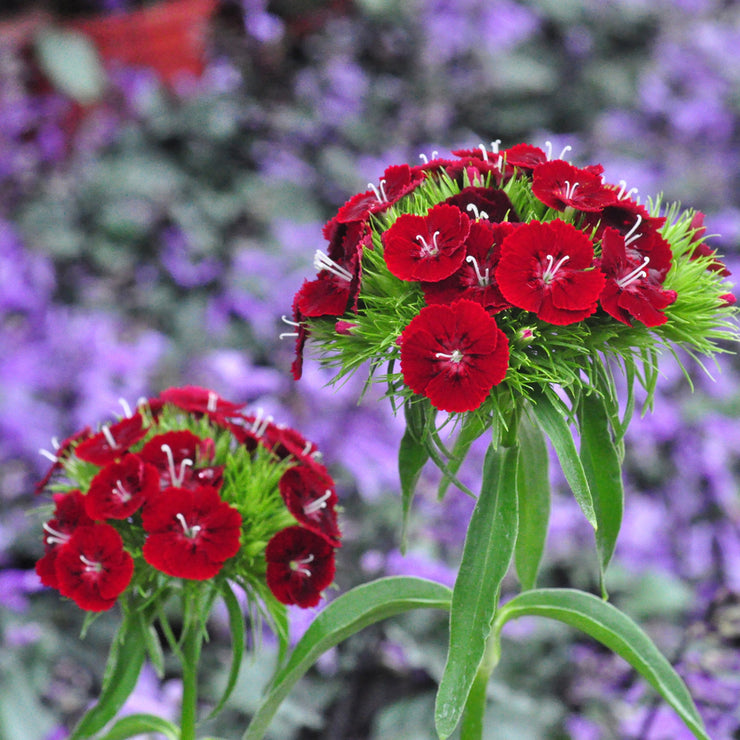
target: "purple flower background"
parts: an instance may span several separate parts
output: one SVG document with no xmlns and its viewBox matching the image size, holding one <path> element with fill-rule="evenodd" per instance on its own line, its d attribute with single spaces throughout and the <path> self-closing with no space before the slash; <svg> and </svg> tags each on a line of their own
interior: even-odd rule
<svg viewBox="0 0 740 740">
<path fill-rule="evenodd" d="M 374 390 L 364 396 L 360 374 L 340 386 L 309 356 L 300 383 L 291 380 L 292 340 L 279 340 L 292 295 L 309 275 L 323 224 L 345 200 L 396 162 L 418 163 L 418 155 L 491 141 L 568 144 L 575 163 L 602 162 L 609 179 L 701 209 L 730 270 L 740 275 L 739 5 L 715 0 L 559 4 L 493 0 L 321 3 L 302 14 L 283 2 L 223 2 L 214 20 L 209 63 L 203 78 L 166 91 L 151 70 L 110 67 L 104 96 L 86 109 L 48 82 L 33 55 L 0 35 L 0 194 L 0 631 L 9 681 L 0 677 L 0 719 L 20 738 L 60 737 L 98 689 L 100 653 L 116 619 L 101 618 L 99 633 L 78 644 L 79 614 L 40 589 L 32 565 L 43 549 L 32 487 L 49 462 L 37 452 L 82 427 L 106 420 L 128 402 L 175 384 L 200 384 L 295 426 L 320 446 L 342 489 L 345 541 L 337 578 L 341 590 L 380 574 L 410 573 L 452 583 L 471 505 L 454 489 L 440 506 L 432 470 L 423 477 L 413 516 L 409 555 L 400 556 L 396 452 L 404 424 Z M 729 738 L 740 730 L 740 632 L 734 615 L 740 596 L 740 401 L 737 361 L 729 354 L 703 371 L 688 357 L 689 380 L 666 355 L 653 411 L 635 418 L 627 435 L 625 518 L 610 578 L 611 598 L 648 629 L 690 685 L 712 737 Z M 510 629 L 491 704 L 506 729 L 523 737 L 620 738 L 647 740 L 690 737 L 687 730 L 622 663 L 583 639 L 535 622 Z M 411 737 L 431 737 L 427 714 L 444 649 L 444 623 L 429 616 L 378 628 L 324 660 L 279 726 L 283 737 L 389 737 L 386 727 Z M 592 538 L 553 463 L 554 502 L 542 583 L 596 588 Z M 176 715 L 179 685 L 145 674 L 129 708 Z M 213 733 L 238 737 L 257 698 L 244 686 Z M 213 637 L 222 655 L 229 641 L 216 624 Z M 36 708 L 31 719 L 17 711 L 22 701 Z M 476 456 L 463 479 L 475 485 Z M 354 687 L 342 709 L 340 686 Z M 255 686 L 268 677 L 251 667 Z"/>
</svg>

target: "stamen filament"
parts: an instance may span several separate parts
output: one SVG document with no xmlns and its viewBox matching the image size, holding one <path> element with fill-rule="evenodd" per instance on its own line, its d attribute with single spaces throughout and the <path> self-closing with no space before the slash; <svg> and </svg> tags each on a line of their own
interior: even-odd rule
<svg viewBox="0 0 740 740">
<path fill-rule="evenodd" d="M 625 246 L 627 246 L 639 238 L 640 235 L 637 232 L 642 222 L 642 216 L 639 214 L 637 214 L 635 223 L 625 236 L 624 239 Z"/>
<path fill-rule="evenodd" d="M 132 418 L 132 412 L 131 408 L 126 399 L 122 398 L 119 398 L 118 401 L 122 408 L 124 412 L 125 418 Z"/>
<path fill-rule="evenodd" d="M 103 426 L 101 430 L 108 444 L 111 449 L 117 449 L 118 446 L 108 426 Z"/>
<path fill-rule="evenodd" d="M 202 528 L 202 526 L 198 525 L 189 526 L 183 514 L 178 512 L 176 515 L 176 518 L 180 523 L 183 529 L 185 535 L 189 538 L 194 538 Z"/>
<path fill-rule="evenodd" d="M 132 494 L 123 487 L 121 480 L 117 480 L 113 491 L 118 494 L 121 501 L 125 503 L 131 500 Z"/>
<path fill-rule="evenodd" d="M 79 556 L 80 561 L 85 565 L 85 572 L 101 572 L 103 569 L 102 564 L 99 562 L 92 561 L 88 559 L 81 553 Z"/>
<path fill-rule="evenodd" d="M 349 271 L 330 258 L 320 250 L 316 250 L 313 263 L 314 267 L 317 271 L 325 270 L 346 281 L 351 282 L 353 276 Z"/>
<path fill-rule="evenodd" d="M 465 261 L 473 265 L 480 287 L 485 287 L 490 285 L 490 269 L 487 267 L 484 275 L 481 274 L 478 263 L 476 259 L 473 255 L 468 255 Z"/>
<path fill-rule="evenodd" d="M 181 461 L 179 473 L 176 469 L 172 449 L 167 443 L 161 445 L 161 449 L 165 454 L 167 458 L 169 467 L 170 478 L 173 486 L 178 488 L 182 485 L 185 475 L 186 468 L 193 465 L 193 461 L 186 458 Z"/>
<path fill-rule="evenodd" d="M 479 210 L 478 206 L 474 203 L 470 203 L 466 206 L 466 210 L 474 214 L 475 220 L 479 220 L 482 218 L 489 219 L 489 214 L 483 210 Z"/>
<path fill-rule="evenodd" d="M 288 319 L 287 315 L 282 315 L 281 319 L 285 324 L 294 327 L 299 328 L 301 327 L 301 323 Z M 279 334 L 279 339 L 281 340 L 287 337 L 298 337 L 300 332 L 294 332 L 284 332 Z"/>
<path fill-rule="evenodd" d="M 313 554 L 309 554 L 306 558 L 299 560 L 294 560 L 290 562 L 290 569 L 309 577 L 312 575 L 310 570 L 302 566 L 304 566 L 312 562 L 313 562 L 314 558 Z"/>
<path fill-rule="evenodd" d="M 59 462 L 59 457 L 55 455 L 51 452 L 45 449 L 39 449 L 39 454 L 40 454 L 51 462 L 55 463 Z"/>
<path fill-rule="evenodd" d="M 42 525 L 42 527 L 50 536 L 45 539 L 47 543 L 52 545 L 57 544 L 64 544 L 69 541 L 71 535 L 60 532 L 51 527 L 47 522 Z"/>
<path fill-rule="evenodd" d="M 254 421 L 250 430 L 255 436 L 260 437 L 264 434 L 266 430 L 273 420 L 273 417 L 269 415 L 266 417 L 263 416 L 264 412 L 260 406 L 257 410 Z"/>
<path fill-rule="evenodd" d="M 432 238 L 432 245 L 429 245 L 424 236 L 420 234 L 415 237 L 422 244 L 422 253 L 426 256 L 437 256 L 439 249 L 437 242 L 437 237 L 440 233 L 439 231 L 435 231 Z"/>
<path fill-rule="evenodd" d="M 627 199 L 631 197 L 634 192 L 635 196 L 638 192 L 638 188 L 634 187 L 627 190 L 627 184 L 625 180 L 620 180 L 620 189 L 617 194 L 617 200 Z"/>
<path fill-rule="evenodd" d="M 629 273 L 618 280 L 616 282 L 619 288 L 623 289 L 638 280 L 647 277 L 647 273 L 644 268 L 646 268 L 650 261 L 650 258 L 646 256 L 641 264 Z"/>
<path fill-rule="evenodd" d="M 216 412 L 217 408 L 218 396 L 214 391 L 209 391 L 208 398 L 207 407 L 207 411 L 212 413 Z"/>
<path fill-rule="evenodd" d="M 426 154 L 422 153 L 418 155 L 420 156 L 419 157 L 423 162 L 425 164 L 429 164 L 430 160 L 427 156 Z M 433 150 L 431 154 L 431 160 L 433 160 L 437 159 L 439 154 L 438 150 Z"/>
<path fill-rule="evenodd" d="M 325 493 L 319 498 L 304 506 L 304 513 L 309 516 L 327 507 L 327 501 L 331 495 L 331 490 L 327 489 Z"/>
<path fill-rule="evenodd" d="M 452 353 L 445 353 L 439 352 L 435 353 L 435 358 L 440 359 L 447 359 L 454 363 L 459 363 L 463 359 L 464 355 L 459 349 L 455 349 Z"/>
<path fill-rule="evenodd" d="M 569 259 L 568 255 L 563 256 L 557 263 L 553 264 L 554 260 L 553 256 L 548 254 L 546 258 L 548 266 L 542 276 L 543 281 L 547 283 L 547 282 L 551 281 L 561 266 Z"/>
<path fill-rule="evenodd" d="M 482 152 L 484 161 L 486 162 L 490 161 L 488 159 L 488 153 L 486 148 L 484 144 L 482 144 L 482 143 L 478 145 L 478 148 L 480 148 Z"/>
<path fill-rule="evenodd" d="M 565 180 L 566 189 L 565 190 L 565 199 L 572 199 L 574 195 L 576 189 L 579 185 L 579 183 L 575 181 L 572 185 L 568 180 Z"/>
</svg>

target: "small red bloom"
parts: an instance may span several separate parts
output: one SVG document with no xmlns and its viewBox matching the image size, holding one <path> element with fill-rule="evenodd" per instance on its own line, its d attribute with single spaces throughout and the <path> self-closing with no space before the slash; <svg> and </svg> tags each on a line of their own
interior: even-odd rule
<svg viewBox="0 0 740 740">
<path fill-rule="evenodd" d="M 542 202 L 549 207 L 562 211 L 568 206 L 580 211 L 597 212 L 617 201 L 617 195 L 612 188 L 605 186 L 598 175 L 591 170 L 578 168 L 563 160 L 552 160 L 536 166 L 533 171 L 532 192 Z"/>
<path fill-rule="evenodd" d="M 80 608 L 91 611 L 103 611 L 112 607 L 120 594 L 126 589 L 132 577 L 134 566 L 133 558 L 124 550 L 121 537 L 113 527 L 104 523 L 96 523 L 76 529 L 69 541 L 60 551 L 56 561 L 58 588 L 61 594 L 73 600 Z"/>
<path fill-rule="evenodd" d="M 89 517 L 85 510 L 85 497 L 80 490 L 74 490 L 67 493 L 57 493 L 53 495 L 55 506 L 54 517 L 43 525 L 45 536 L 44 540 L 45 554 L 36 564 L 36 571 L 44 585 L 54 588 L 59 587 L 56 572 L 56 559 L 62 546 L 67 544 L 72 534 L 77 528 L 93 524 L 93 520 Z"/>
<path fill-rule="evenodd" d="M 145 462 L 138 455 L 131 453 L 125 456 L 120 463 L 108 463 L 93 479 L 85 499 L 85 508 L 91 519 L 126 519 L 142 506 L 145 501 L 159 491 L 160 474 L 154 465 Z"/>
<path fill-rule="evenodd" d="M 202 444 L 201 438 L 187 430 L 168 432 L 154 436 L 146 442 L 139 454 L 144 461 L 156 467 L 160 473 L 160 486 L 181 486 L 192 479 L 192 469 L 196 464 Z"/>
<path fill-rule="evenodd" d="M 482 220 L 472 223 L 469 235 L 466 241 L 466 257 L 460 268 L 449 277 L 441 281 L 432 283 L 422 283 L 422 287 L 427 304 L 448 304 L 463 298 L 479 303 L 491 313 L 503 310 L 511 305 L 503 296 L 495 281 L 495 269 L 500 257 L 500 246 L 504 238 L 515 229 L 517 225 L 506 222 L 494 224 Z"/>
<path fill-rule="evenodd" d="M 187 412 L 227 416 L 239 411 L 240 405 L 225 400 L 212 390 L 196 386 L 185 386 L 167 389 L 159 394 L 159 400 L 173 405 Z"/>
<path fill-rule="evenodd" d="M 730 276 L 731 272 L 724 264 L 721 260 L 716 257 L 716 250 L 712 249 L 707 243 L 701 240 L 706 231 L 706 226 L 704 226 L 704 220 L 705 214 L 699 211 L 694 214 L 689 227 L 694 231 L 691 238 L 691 243 L 695 245 L 689 256 L 690 259 L 695 259 L 699 257 L 713 257 L 712 261 L 707 264 L 707 269 L 713 272 L 717 272 L 724 277 Z"/>
<path fill-rule="evenodd" d="M 470 186 L 463 189 L 458 193 L 445 200 L 444 203 L 457 206 L 461 210 L 472 218 L 477 218 L 476 211 L 482 218 L 492 222 L 502 222 L 505 218 L 509 221 L 519 221 L 514 211 L 513 206 L 506 192 L 497 188 L 483 188 Z"/>
<path fill-rule="evenodd" d="M 511 147 L 502 152 L 507 164 L 530 174 L 535 167 L 548 161 L 547 154 L 541 148 L 522 143 Z"/>
<path fill-rule="evenodd" d="M 405 382 L 416 393 L 427 396 L 435 407 L 443 411 L 462 412 L 473 410 L 481 405 L 493 387 L 504 379 L 508 366 L 508 340 L 495 321 L 480 304 L 467 300 L 460 300 L 450 305 L 433 305 L 425 307 L 409 324 L 401 335 L 401 368 Z"/>
<path fill-rule="evenodd" d="M 268 586 L 279 601 L 285 604 L 295 604 L 304 608 L 315 606 L 320 600 L 322 591 L 332 583 L 335 572 L 334 549 L 325 538 L 303 527 L 291 526 L 275 534 L 268 543 L 266 550 L 267 571 L 266 575 Z"/>
<path fill-rule="evenodd" d="M 434 282 L 446 278 L 459 268 L 465 257 L 464 243 L 470 228 L 470 219 L 456 206 L 437 204 L 424 216 L 403 213 L 382 236 L 385 260 L 390 272 L 402 280 Z"/>
<path fill-rule="evenodd" d="M 541 320 L 558 325 L 567 325 L 581 320 L 592 314 L 597 309 L 597 300 L 604 286 L 605 276 L 597 269 L 593 269 L 593 245 L 587 235 L 567 222 L 555 220 L 544 223 L 534 221 L 521 225 L 506 238 L 502 245 L 502 255 L 495 273 L 496 279 L 503 296 L 515 306 L 536 313 Z"/>
<path fill-rule="evenodd" d="M 42 479 L 38 482 L 34 488 L 34 495 L 40 494 L 50 481 L 56 471 L 62 469 L 64 459 L 70 455 L 74 448 L 74 444 L 90 436 L 91 432 L 90 427 L 85 427 L 84 429 L 63 440 L 56 448 L 52 458 L 56 458 Z"/>
<path fill-rule="evenodd" d="M 147 433 L 148 429 L 143 426 L 143 416 L 138 412 L 130 417 L 125 417 L 118 422 L 106 427 L 96 434 L 81 442 L 75 449 L 75 454 L 79 459 L 102 466 L 119 459 L 128 451 L 130 447 L 143 438 Z"/>
<path fill-rule="evenodd" d="M 338 526 L 335 508 L 337 497 L 333 480 L 323 466 L 315 465 L 298 465 L 288 469 L 282 476 L 279 482 L 279 490 L 288 509 L 300 524 L 324 537 L 335 547 L 339 547 L 341 535 Z"/>
<path fill-rule="evenodd" d="M 631 317 L 636 318 L 648 327 L 660 326 L 668 320 L 662 310 L 675 301 L 677 296 L 675 291 L 664 290 L 661 286 L 659 277 L 663 269 L 658 268 L 654 272 L 649 268 L 650 257 L 632 257 L 625 245 L 625 238 L 614 229 L 608 228 L 603 232 L 600 266 L 606 277 L 606 283 L 600 297 L 601 306 L 611 316 L 624 324 L 632 325 Z M 661 255 L 660 251 L 656 249 L 655 253 Z"/>
<path fill-rule="evenodd" d="M 238 553 L 242 518 L 238 511 L 221 499 L 217 491 L 208 485 L 192 489 L 173 487 L 168 488 L 146 505 L 142 515 L 142 525 L 148 536 L 143 548 L 143 556 L 147 563 L 171 576 L 196 580 L 205 580 L 214 576 L 221 570 L 225 561 Z"/>
</svg>

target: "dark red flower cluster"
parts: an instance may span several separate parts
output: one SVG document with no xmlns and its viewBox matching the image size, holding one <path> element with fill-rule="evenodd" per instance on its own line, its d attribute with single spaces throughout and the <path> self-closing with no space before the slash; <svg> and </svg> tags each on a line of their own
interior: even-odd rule
<svg viewBox="0 0 740 740">
<path fill-rule="evenodd" d="M 274 502 L 264 513 L 266 521 L 279 523 L 262 529 L 270 538 L 259 573 L 267 572 L 267 584 L 281 603 L 314 606 L 334 577 L 334 555 L 341 542 L 336 512 L 337 496 L 332 478 L 317 458 L 315 447 L 296 431 L 276 424 L 261 412 L 249 415 L 211 391 L 195 387 L 171 388 L 119 421 L 94 434 L 87 430 L 65 442 L 41 487 L 63 472 L 70 484 L 54 485 L 54 513 L 43 526 L 45 551 L 35 568 L 43 584 L 54 588 L 86 610 L 99 611 L 110 609 L 141 569 L 140 584 L 146 580 L 146 568 L 172 577 L 202 581 L 215 577 L 229 562 L 232 569 L 242 567 L 238 554 L 243 543 L 250 542 L 249 562 L 254 562 L 256 553 L 240 509 L 248 510 L 254 519 L 255 505 L 240 500 L 241 491 L 229 489 L 227 481 L 236 475 L 234 467 L 239 464 L 238 448 L 269 450 L 268 458 L 285 469 L 271 497 L 260 491 L 257 499 Z M 182 420 L 182 428 L 174 428 L 173 420 Z M 227 578 L 240 575 L 227 569 Z M 199 423 L 205 416 L 210 424 Z"/>
<path fill-rule="evenodd" d="M 378 187 L 353 197 L 325 227 L 328 253 L 316 262 L 320 275 L 300 289 L 292 305 L 297 349 L 293 375 L 300 378 L 303 348 L 314 319 L 335 320 L 337 335 L 351 335 L 361 317 L 376 310 L 363 291 L 363 255 L 381 245 L 385 266 L 392 277 L 419 287 L 426 303 L 397 339 L 404 381 L 415 393 L 425 395 L 439 410 L 463 412 L 477 408 L 506 376 L 510 346 L 495 317 L 503 311 L 504 329 L 525 312 L 533 315 L 525 321 L 565 327 L 586 320 L 658 327 L 668 320 L 664 310 L 678 298 L 675 291 L 663 287 L 673 259 L 671 246 L 660 232 L 667 219 L 653 216 L 622 187 L 605 182 L 601 165 L 578 167 L 548 151 L 523 143 L 501 151 L 495 142 L 492 151 L 484 147 L 453 152 L 453 158 L 429 160 L 418 166 L 389 167 Z M 699 238 L 704 224 L 697 218 L 694 257 L 711 253 Z M 708 268 L 725 273 L 724 265 L 717 259 Z M 405 294 L 415 295 L 413 286 Z"/>
</svg>

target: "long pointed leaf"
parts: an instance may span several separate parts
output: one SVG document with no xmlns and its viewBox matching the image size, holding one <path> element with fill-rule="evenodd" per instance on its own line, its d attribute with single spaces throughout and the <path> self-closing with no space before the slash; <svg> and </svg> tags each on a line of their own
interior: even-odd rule
<svg viewBox="0 0 740 740">
<path fill-rule="evenodd" d="M 269 692 L 253 717 L 242 740 L 261 740 L 280 704 L 296 683 L 325 651 L 369 625 L 409 610 L 424 608 L 449 609 L 451 590 L 440 584 L 414 577 L 397 576 L 385 578 L 359 586 L 340 596 L 323 609 L 309 627 L 295 647 L 287 663 L 277 674 Z"/>
<path fill-rule="evenodd" d="M 102 690 L 97 702 L 81 719 L 70 736 L 70 740 L 79 740 L 90 737 L 101 730 L 119 711 L 135 687 L 146 656 L 146 647 L 135 626 L 135 617 L 127 616 L 124 620 L 111 649 L 106 667 Z"/>
<path fill-rule="evenodd" d="M 711 740 L 704 729 L 703 723 L 685 684 L 646 633 L 625 614 L 612 605 L 591 594 L 571 589 L 542 589 L 525 592 L 514 598 L 501 608 L 497 616 L 495 629 L 500 630 L 504 624 L 512 619 L 523 616 L 541 616 L 557 620 L 577 628 L 592 637 L 623 658 L 659 692 L 699 740 Z"/>
<path fill-rule="evenodd" d="M 477 671 L 485 652 L 486 643 L 498 601 L 500 586 L 510 564 L 515 545 L 517 529 L 517 496 L 516 481 L 519 447 L 507 447 L 489 448 L 484 465 L 482 489 L 470 521 L 459 572 L 454 588 L 450 616 L 450 632 L 448 656 L 436 699 L 435 721 L 439 737 L 446 738 L 453 732 L 461 717 Z"/>
<path fill-rule="evenodd" d="M 418 440 L 408 426 L 400 442 L 398 458 L 398 466 L 402 497 L 402 522 L 401 551 L 406 552 L 408 522 L 416 486 L 422 470 L 429 458 L 429 454 L 426 444 Z"/>
<path fill-rule="evenodd" d="M 580 454 L 584 470 L 589 479 L 597 525 L 595 535 L 600 567 L 600 578 L 602 594 L 606 598 L 605 574 L 614 551 L 622 520 L 624 497 L 620 456 L 611 433 L 608 416 L 602 400 L 598 395 L 592 394 L 581 397 L 578 412 L 581 435 Z"/>
<path fill-rule="evenodd" d="M 543 434 L 539 427 L 529 421 L 525 416 L 521 421 L 518 429 L 520 449 L 517 477 L 517 485 L 519 520 L 518 531 L 515 552 L 515 564 L 518 577 L 523 589 L 527 590 L 535 587 L 539 567 L 544 550 L 548 527 L 550 510 L 550 487 L 548 471 L 549 460 L 546 442 Z"/>
<path fill-rule="evenodd" d="M 575 445 L 572 434 L 563 410 L 557 408 L 551 399 L 545 394 L 540 394 L 532 404 L 532 408 L 539 424 L 552 443 L 561 465 L 564 474 L 582 511 L 591 525 L 596 530 L 597 524 L 590 487 Z"/>
<path fill-rule="evenodd" d="M 164 736 L 170 740 L 178 740 L 180 736 L 179 728 L 172 723 L 162 718 L 148 714 L 133 714 L 125 717 L 116 722 L 110 730 L 98 739 L 101 740 L 125 740 L 129 738 L 139 737 L 147 733 L 157 733 Z"/>
</svg>

